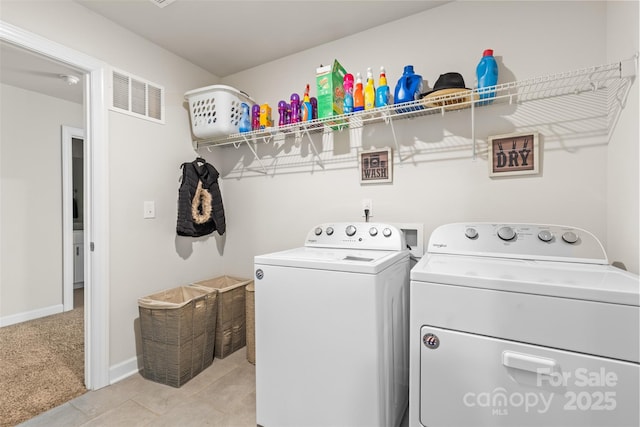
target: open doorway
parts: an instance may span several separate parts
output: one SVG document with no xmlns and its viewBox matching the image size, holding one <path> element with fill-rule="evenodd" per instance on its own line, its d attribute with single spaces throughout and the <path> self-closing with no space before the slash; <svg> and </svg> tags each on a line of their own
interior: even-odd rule
<svg viewBox="0 0 640 427">
<path fill-rule="evenodd" d="M 101 388 L 109 384 L 109 340 L 108 330 L 109 296 L 108 290 L 109 276 L 109 237 L 108 174 L 107 120 L 105 92 L 108 65 L 87 55 L 10 24 L 0 21 L 0 43 L 5 43 L 57 63 L 63 64 L 76 70 L 83 74 L 84 104 L 83 108 L 85 136 L 85 163 L 87 167 L 84 173 L 85 194 L 91 195 L 84 203 L 84 246 L 85 308 L 84 312 L 85 382 L 87 388 L 93 390 Z"/>
<path fill-rule="evenodd" d="M 84 149 L 85 133 L 83 129 L 67 126 L 62 126 L 62 200 L 63 232 L 63 291 L 64 311 L 68 311 L 77 306 L 74 296 L 81 293 L 84 295 L 85 280 L 84 275 L 84 244 L 85 240 L 84 223 L 84 200 L 86 199 L 84 181 L 85 162 Z"/>
</svg>

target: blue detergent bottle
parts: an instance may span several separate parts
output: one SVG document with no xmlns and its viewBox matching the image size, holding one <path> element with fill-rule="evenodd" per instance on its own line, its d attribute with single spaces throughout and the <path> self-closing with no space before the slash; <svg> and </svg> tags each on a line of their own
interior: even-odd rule
<svg viewBox="0 0 640 427">
<path fill-rule="evenodd" d="M 423 83 L 422 76 L 415 73 L 412 65 L 405 65 L 403 74 L 398 81 L 394 93 L 394 104 L 399 104 L 413 101 L 419 99 Z"/>
<path fill-rule="evenodd" d="M 248 132 L 252 130 L 252 128 L 249 109 L 249 105 L 245 103 L 242 103 L 241 106 L 242 110 L 241 119 L 239 123 L 239 132 L 243 133 Z"/>
<path fill-rule="evenodd" d="M 493 55 L 493 49 L 487 49 L 483 52 L 483 56 L 476 69 L 476 74 L 478 83 L 477 88 L 480 100 L 484 100 L 477 103 L 477 105 L 486 105 L 492 102 L 495 97 L 495 88 L 491 88 L 497 84 L 498 78 L 498 68 L 497 63 Z"/>
<path fill-rule="evenodd" d="M 376 90 L 375 107 L 382 107 L 388 105 L 390 101 L 390 91 L 387 82 L 385 69 L 381 65 L 380 69 L 379 86 Z"/>
</svg>

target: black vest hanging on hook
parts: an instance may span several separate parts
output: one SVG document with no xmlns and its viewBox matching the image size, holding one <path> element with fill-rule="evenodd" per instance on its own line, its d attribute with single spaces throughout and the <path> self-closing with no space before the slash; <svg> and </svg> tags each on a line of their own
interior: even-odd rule
<svg viewBox="0 0 640 427">
<path fill-rule="evenodd" d="M 198 158 L 194 161 L 180 165 L 183 171 L 182 180 L 179 190 L 178 201 L 177 234 L 183 236 L 197 237 L 209 234 L 217 230 L 221 236 L 225 233 L 226 226 L 222 198 L 218 183 L 219 172 L 202 158 Z"/>
</svg>

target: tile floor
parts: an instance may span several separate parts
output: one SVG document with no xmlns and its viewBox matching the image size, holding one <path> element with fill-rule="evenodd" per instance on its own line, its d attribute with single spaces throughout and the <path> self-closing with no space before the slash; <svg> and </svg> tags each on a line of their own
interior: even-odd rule
<svg viewBox="0 0 640 427">
<path fill-rule="evenodd" d="M 184 427 L 195 426 L 256 427 L 255 408 L 255 366 L 246 361 L 246 348 L 242 348 L 224 359 L 215 359 L 212 365 L 181 387 L 175 388 L 144 379 L 140 374 L 136 374 L 115 384 L 96 391 L 90 391 L 71 401 L 38 416 L 20 425 L 24 427 L 74 427 L 78 426 L 87 427 L 179 426 Z M 408 420 L 406 414 L 400 427 L 408 427 Z"/>
<path fill-rule="evenodd" d="M 215 359 L 213 364 L 181 387 L 176 388 L 144 379 L 140 374 L 136 374 L 115 384 L 96 391 L 90 391 L 75 399 L 21 424 L 26 427 L 45 426 L 49 427 L 100 426 L 155 426 L 224 426 L 233 427 L 256 426 L 255 415 L 255 366 L 246 361 L 246 350 L 242 349 L 223 359 Z"/>
</svg>

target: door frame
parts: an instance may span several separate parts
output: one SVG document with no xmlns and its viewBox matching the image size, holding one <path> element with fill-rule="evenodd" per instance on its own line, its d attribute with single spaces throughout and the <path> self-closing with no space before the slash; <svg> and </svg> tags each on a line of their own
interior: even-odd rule
<svg viewBox="0 0 640 427">
<path fill-rule="evenodd" d="M 110 281 L 109 274 L 109 206 L 108 131 L 106 91 L 106 76 L 109 68 L 107 64 L 85 54 L 0 20 L 0 40 L 73 67 L 84 72 L 84 119 L 86 134 L 85 143 L 86 169 L 84 174 L 87 197 L 84 202 L 85 222 L 84 244 L 85 256 L 85 281 L 87 285 L 85 294 L 85 384 L 88 389 L 93 390 L 109 385 L 109 298 L 108 285 Z"/>
<path fill-rule="evenodd" d="M 83 141 L 83 150 L 84 152 L 85 131 L 82 129 L 64 125 L 62 127 L 62 145 L 62 213 L 63 271 L 63 311 L 68 311 L 74 309 L 74 265 L 75 257 L 73 254 L 74 237 L 73 218 L 73 158 L 72 153 L 73 139 L 79 139 Z M 90 195 L 86 195 L 81 199 L 83 200 Z M 83 167 L 83 175 L 86 168 L 87 167 Z"/>
</svg>

